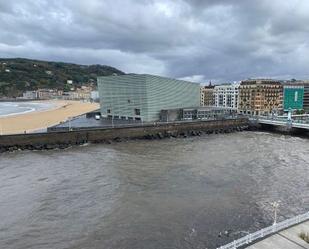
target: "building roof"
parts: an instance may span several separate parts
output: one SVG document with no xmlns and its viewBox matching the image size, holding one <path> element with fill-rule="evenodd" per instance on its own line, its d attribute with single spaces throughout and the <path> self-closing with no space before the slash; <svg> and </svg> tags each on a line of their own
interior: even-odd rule
<svg viewBox="0 0 309 249">
<path fill-rule="evenodd" d="M 197 83 L 184 80 L 171 78 L 163 76 L 154 75 L 148 74 L 140 74 L 130 73 L 128 74 L 120 75 L 102 76 L 98 76 L 98 78 L 121 78 L 130 77 L 134 77 L 141 78 L 139 77 L 151 78 L 164 79 L 169 80 L 173 80 L 182 82 L 192 84 L 199 86 L 201 84 Z"/>
<path fill-rule="evenodd" d="M 281 82 L 279 80 L 267 79 L 247 79 L 249 80 L 245 80 L 241 81 L 240 85 L 244 85 L 261 84 L 267 84 L 271 85 L 275 84 L 277 85 L 281 85 Z"/>
</svg>

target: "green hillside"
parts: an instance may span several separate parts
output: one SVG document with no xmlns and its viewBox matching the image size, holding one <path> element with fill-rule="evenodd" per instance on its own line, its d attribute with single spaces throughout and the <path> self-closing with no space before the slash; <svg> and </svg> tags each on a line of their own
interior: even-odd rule
<svg viewBox="0 0 309 249">
<path fill-rule="evenodd" d="M 106 76 L 116 74 L 125 74 L 117 69 L 109 66 L 101 65 L 81 65 L 68 63 L 43 61 L 18 58 L 12 59 L 0 59 L 0 97 L 17 97 L 22 95 L 25 90 L 36 90 L 39 88 L 48 88 L 67 89 L 67 80 L 73 80 L 73 86 L 79 86 L 83 84 L 87 84 L 96 83 L 97 76 Z"/>
</svg>

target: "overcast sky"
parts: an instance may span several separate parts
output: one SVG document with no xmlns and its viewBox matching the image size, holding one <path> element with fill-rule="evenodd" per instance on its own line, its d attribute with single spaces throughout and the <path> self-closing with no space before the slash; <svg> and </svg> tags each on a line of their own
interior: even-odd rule
<svg viewBox="0 0 309 249">
<path fill-rule="evenodd" d="M 22 57 L 70 62 L 85 64 L 103 64 L 113 66 L 125 72 L 147 73 L 187 79 L 204 83 L 210 80 L 214 82 L 236 81 L 252 77 L 265 77 L 289 79 L 294 78 L 309 78 L 309 0 L 157 0 L 15 0 L 0 0 L 0 57 Z"/>
</svg>

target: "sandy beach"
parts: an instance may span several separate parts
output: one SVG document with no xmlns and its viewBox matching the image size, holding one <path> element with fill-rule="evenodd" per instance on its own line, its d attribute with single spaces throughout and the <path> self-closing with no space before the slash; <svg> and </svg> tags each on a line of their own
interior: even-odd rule
<svg viewBox="0 0 309 249">
<path fill-rule="evenodd" d="M 50 126 L 58 124 L 63 121 L 65 121 L 69 118 L 77 116 L 88 112 L 93 111 L 99 108 L 99 103 L 85 103 L 77 101 L 48 101 L 53 104 L 52 108 L 48 110 L 32 112 L 13 116 L 3 117 L 0 118 L 0 133 L 4 135 L 5 134 L 14 134 L 28 132 L 32 132 L 38 130 L 44 129 Z"/>
</svg>

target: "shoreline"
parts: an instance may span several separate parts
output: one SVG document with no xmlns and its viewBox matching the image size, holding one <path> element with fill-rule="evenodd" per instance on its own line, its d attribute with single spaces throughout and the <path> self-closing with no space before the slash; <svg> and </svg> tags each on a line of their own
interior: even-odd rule
<svg viewBox="0 0 309 249">
<path fill-rule="evenodd" d="M 237 132 L 249 129 L 248 119 L 242 118 L 235 118 L 237 119 L 204 121 L 177 123 L 164 123 L 156 125 L 151 124 L 147 125 L 141 125 L 126 127 L 103 128 L 55 132 L 40 133 L 22 134 L 4 136 L 0 136 L 0 153 L 2 152 L 20 150 L 40 150 L 63 149 L 76 145 L 81 145 L 89 143 L 105 143 L 109 144 L 113 142 L 119 142 L 133 140 L 149 140 L 171 138 L 185 138 L 193 136 L 200 136 L 213 134 Z"/>
<path fill-rule="evenodd" d="M 59 102 L 54 100 L 44 100 L 40 101 L 27 101 L 29 102 L 37 104 L 46 103 L 50 104 L 52 106 L 43 109 L 35 110 L 35 108 L 32 108 L 32 110 L 28 110 L 21 112 L 12 113 L 0 115 L 0 119 L 5 118 L 11 117 L 18 116 L 26 114 L 42 112 L 47 111 L 54 110 L 59 108 L 62 106 L 60 102 L 61 100 Z M 1 102 L 4 103 L 28 103 L 26 102 L 21 102 L 23 101 L 17 102 L 7 101 L 9 102 Z M 56 102 L 58 103 L 55 103 Z"/>
<path fill-rule="evenodd" d="M 65 121 L 69 118 L 75 117 L 100 108 L 98 103 L 86 103 L 78 101 L 53 100 L 49 100 L 45 103 L 51 103 L 54 105 L 52 107 L 47 109 L 35 111 L 13 115 L 4 116 L 0 117 L 0 134 L 4 135 L 15 134 L 22 134 L 42 130 Z"/>
</svg>

